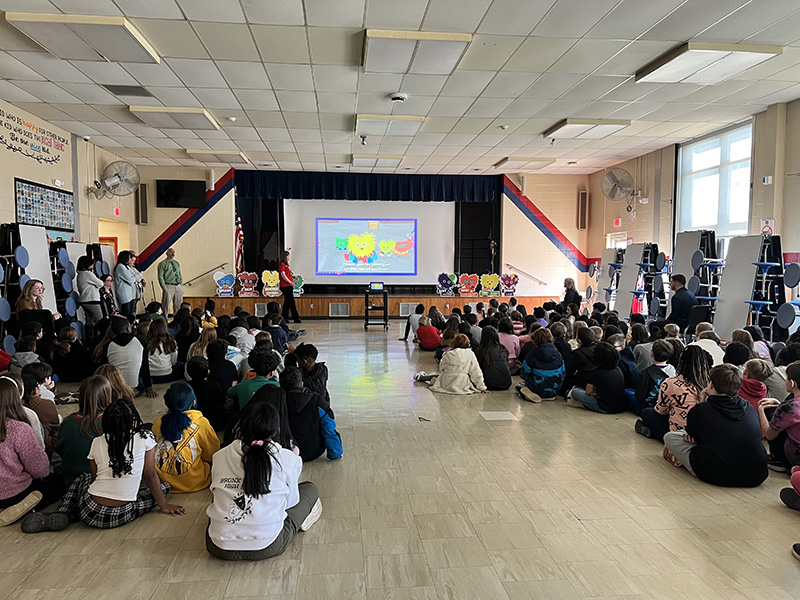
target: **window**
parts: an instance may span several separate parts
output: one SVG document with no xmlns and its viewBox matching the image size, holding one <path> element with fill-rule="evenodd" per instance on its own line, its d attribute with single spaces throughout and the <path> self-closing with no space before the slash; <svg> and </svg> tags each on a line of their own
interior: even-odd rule
<svg viewBox="0 0 800 600">
<path fill-rule="evenodd" d="M 678 206 L 676 232 L 703 229 L 715 230 L 717 240 L 748 234 L 750 213 L 752 125 L 749 121 L 746 125 L 728 129 L 697 141 L 682 145 L 679 149 Z"/>
</svg>

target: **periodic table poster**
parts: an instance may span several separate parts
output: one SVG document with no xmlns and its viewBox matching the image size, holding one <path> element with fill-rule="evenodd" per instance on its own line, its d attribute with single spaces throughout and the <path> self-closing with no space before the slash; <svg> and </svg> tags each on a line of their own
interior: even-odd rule
<svg viewBox="0 0 800 600">
<path fill-rule="evenodd" d="M 73 193 L 60 189 L 51 187 L 20 179 L 15 178 L 15 190 L 17 222 L 21 223 L 44 226 L 49 229 L 64 231 L 74 231 L 75 226 L 74 203 Z"/>
</svg>

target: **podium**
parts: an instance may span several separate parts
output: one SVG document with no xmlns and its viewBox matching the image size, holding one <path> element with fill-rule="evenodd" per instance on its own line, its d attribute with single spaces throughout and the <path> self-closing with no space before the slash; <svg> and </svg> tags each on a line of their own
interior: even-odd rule
<svg viewBox="0 0 800 600">
<path fill-rule="evenodd" d="M 383 282 L 371 282 L 365 292 L 365 317 L 364 327 L 365 331 L 371 326 L 382 326 L 386 331 L 389 327 L 388 316 L 388 292 L 385 288 Z"/>
</svg>

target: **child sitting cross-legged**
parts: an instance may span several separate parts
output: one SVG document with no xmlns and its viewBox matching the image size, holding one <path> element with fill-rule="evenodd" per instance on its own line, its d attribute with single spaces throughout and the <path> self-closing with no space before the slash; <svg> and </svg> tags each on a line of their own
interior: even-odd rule
<svg viewBox="0 0 800 600">
<path fill-rule="evenodd" d="M 637 415 L 641 414 L 643 409 L 654 407 L 658 398 L 660 386 L 665 379 L 676 376 L 675 368 L 667 362 L 672 355 L 674 349 L 670 343 L 664 340 L 657 340 L 651 344 L 650 357 L 652 364 L 641 371 L 639 377 L 632 406 Z"/>
<path fill-rule="evenodd" d="M 201 356 L 196 356 L 189 359 L 186 368 L 190 380 L 189 384 L 194 392 L 197 402 L 197 408 L 208 420 L 215 431 L 223 431 L 233 411 L 228 406 L 232 404 L 232 400 L 228 400 L 217 382 L 207 380 L 210 371 L 208 360 Z"/>
<path fill-rule="evenodd" d="M 510 388 L 512 380 L 508 362 L 508 351 L 500 342 L 497 330 L 489 325 L 482 330 L 480 343 L 475 353 L 480 367 L 482 371 L 485 385 L 490 390 L 506 390 Z"/>
<path fill-rule="evenodd" d="M 417 336 L 419 343 L 420 350 L 434 351 L 438 348 L 441 342 L 441 334 L 439 329 L 432 325 L 431 319 L 427 316 L 423 315 L 419 320 L 419 325 L 417 331 Z"/>
<path fill-rule="evenodd" d="M 24 405 L 35 412 L 43 429 L 43 436 L 45 444 L 45 450 L 48 456 L 51 457 L 57 440 L 60 423 L 59 415 L 54 402 L 41 396 L 39 384 L 35 378 L 29 374 L 25 373 L 23 368 L 22 378 L 24 387 Z"/>
<path fill-rule="evenodd" d="M 449 394 L 471 394 L 476 392 L 489 393 L 485 385 L 482 372 L 475 355 L 470 348 L 470 344 L 466 335 L 458 333 L 454 338 L 449 348 L 445 350 L 440 361 L 438 373 L 429 375 L 422 371 L 414 375 L 414 381 L 431 383 L 431 391 Z"/>
<path fill-rule="evenodd" d="M 163 513 L 173 515 L 185 514 L 184 507 L 167 503 L 165 496 L 170 490 L 169 483 L 160 482 L 155 465 L 155 438 L 143 423 L 133 403 L 128 400 L 117 400 L 107 407 L 102 418 L 103 435 L 93 439 L 89 455 L 92 474 L 82 474 L 74 480 L 54 513 L 40 512 L 27 515 L 22 523 L 22 531 L 26 533 L 64 529 L 73 521 L 81 521 L 87 525 L 102 529 L 115 528 L 129 523 L 158 506 Z"/>
<path fill-rule="evenodd" d="M 761 359 L 751 359 L 746 362 L 744 366 L 742 386 L 739 392 L 739 396 L 748 401 L 754 409 L 758 410 L 759 403 L 767 394 L 767 390 L 766 381 L 774 374 L 774 369 L 771 363 Z"/>
<path fill-rule="evenodd" d="M 210 467 L 213 454 L 219 450 L 220 442 L 211 424 L 196 407 L 197 400 L 191 387 L 186 382 L 178 382 L 171 385 L 164 395 L 164 399 L 168 412 L 153 423 L 153 430 L 157 443 L 155 451 L 156 468 L 161 480 L 169 483 L 171 491 L 179 493 L 200 491 L 210 485 Z"/>
<path fill-rule="evenodd" d="M 303 459 L 274 441 L 280 427 L 278 415 L 272 406 L 263 402 L 252 402 L 245 407 L 233 430 L 233 442 L 215 454 L 212 469 L 211 491 L 214 499 L 206 512 L 210 520 L 206 535 L 206 548 L 211 555 L 224 560 L 262 560 L 282 554 L 298 532 L 308 530 L 322 515 L 322 505 L 317 487 L 311 482 L 300 482 Z"/>
<path fill-rule="evenodd" d="M 60 381 L 67 382 L 81 382 L 92 372 L 92 364 L 90 352 L 86 348 L 78 339 L 77 332 L 73 327 L 63 327 L 59 333 L 58 340 L 53 355 L 53 369 L 58 376 Z"/>
<path fill-rule="evenodd" d="M 301 370 L 304 386 L 319 394 L 320 398 L 320 406 L 328 413 L 331 418 L 335 418 L 330 401 L 330 395 L 327 388 L 328 374 L 326 363 L 317 361 L 318 355 L 318 350 L 314 345 L 302 343 L 292 352 L 294 363 L 287 357 L 286 366 L 298 366 Z"/>
<path fill-rule="evenodd" d="M 758 411 L 760 417 L 763 435 L 768 442 L 770 451 L 769 464 L 770 469 L 781 472 L 787 472 L 794 466 L 800 465 L 800 360 L 789 365 L 786 369 L 786 381 L 785 386 L 789 396 L 783 401 L 773 398 L 766 398 L 760 401 Z"/>
<path fill-rule="evenodd" d="M 228 389 L 227 397 L 235 399 L 239 408 L 243 408 L 258 389 L 265 385 L 271 385 L 278 386 L 279 384 L 274 378 L 279 361 L 271 346 L 265 343 L 259 343 L 250 352 L 248 358 L 249 365 L 256 373 L 256 377 L 244 381 Z"/>
<path fill-rule="evenodd" d="M 523 384 L 517 385 L 516 390 L 521 397 L 532 402 L 541 402 L 543 398 L 552 399 L 556 396 L 564 381 L 565 371 L 563 357 L 554 344 L 554 339 L 550 330 L 546 328 L 539 328 L 532 335 L 532 342 L 535 346 L 526 356 L 521 369 Z"/>
<path fill-rule="evenodd" d="M 318 458 L 326 449 L 328 459 L 337 459 L 342 457 L 342 444 L 340 435 L 336 430 L 336 423 L 320 405 L 320 395 L 303 386 L 301 370 L 296 367 L 287 367 L 280 377 L 281 386 L 286 394 L 286 401 L 289 425 L 294 440 L 299 449 L 300 455 L 304 462 L 308 462 Z"/>
<path fill-rule="evenodd" d="M 697 478 L 710 484 L 727 487 L 757 487 L 768 477 L 767 456 L 761 441 L 761 430 L 757 413 L 749 403 L 738 396 L 743 374 L 735 366 L 724 364 L 711 368 L 708 384 L 704 391 L 705 401 L 694 406 L 688 413 L 685 430 L 667 432 L 664 437 L 666 458 L 668 452 L 673 458 L 673 464 L 684 467 Z"/>
<path fill-rule="evenodd" d="M 624 377 L 618 365 L 619 361 L 619 354 L 615 348 L 607 342 L 601 342 L 594 345 L 592 360 L 596 368 L 588 372 L 588 382 L 585 389 L 577 387 L 571 389 L 567 404 L 571 406 L 581 406 L 600 413 L 614 414 L 623 412 L 629 407 L 625 394 Z"/>
</svg>

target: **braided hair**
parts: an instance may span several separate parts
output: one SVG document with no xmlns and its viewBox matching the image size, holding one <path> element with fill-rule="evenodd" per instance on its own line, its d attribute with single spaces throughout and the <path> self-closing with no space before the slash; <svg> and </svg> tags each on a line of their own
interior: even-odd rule
<svg viewBox="0 0 800 600">
<path fill-rule="evenodd" d="M 139 413 L 132 402 L 127 399 L 120 399 L 111 403 L 103 413 L 102 422 L 103 435 L 108 446 L 109 462 L 113 477 L 121 477 L 132 474 L 134 438 L 137 433 L 143 440 L 153 435 L 144 425 Z"/>
<path fill-rule="evenodd" d="M 698 391 L 705 389 L 708 384 L 710 371 L 713 363 L 711 355 L 701 347 L 696 345 L 689 345 L 683 352 L 679 360 L 677 368 L 678 374 L 682 376 L 686 381 L 694 385 Z"/>
</svg>

